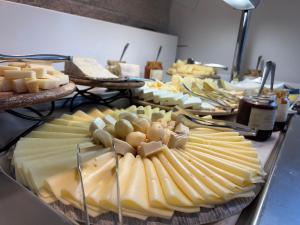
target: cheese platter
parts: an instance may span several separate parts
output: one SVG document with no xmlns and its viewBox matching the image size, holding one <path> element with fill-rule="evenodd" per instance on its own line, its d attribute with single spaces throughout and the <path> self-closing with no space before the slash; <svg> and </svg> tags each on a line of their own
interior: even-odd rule
<svg viewBox="0 0 300 225">
<path fill-rule="evenodd" d="M 45 202 L 54 208 L 65 213 L 69 217 L 84 222 L 83 203 L 81 186 L 76 167 L 76 146 L 80 146 L 82 154 L 82 173 L 88 213 L 92 224 L 110 224 L 119 220 L 114 212 L 118 211 L 116 175 L 116 162 L 113 150 L 118 154 L 119 160 L 120 201 L 125 224 L 202 224 L 219 220 L 239 212 L 251 202 L 259 191 L 266 175 L 257 154 L 250 141 L 245 140 L 238 132 L 229 128 L 207 127 L 192 128 L 169 111 L 163 110 L 149 106 L 133 106 L 126 109 L 112 109 L 108 108 L 104 110 L 94 109 L 86 113 L 80 110 L 71 115 L 65 114 L 39 127 L 18 142 L 14 151 L 13 162 L 17 181 L 26 186 Z M 210 115 L 200 119 L 211 119 Z"/>
</svg>

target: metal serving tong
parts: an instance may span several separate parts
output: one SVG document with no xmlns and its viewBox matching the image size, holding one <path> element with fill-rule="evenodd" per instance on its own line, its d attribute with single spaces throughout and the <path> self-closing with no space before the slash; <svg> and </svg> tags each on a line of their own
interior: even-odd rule
<svg viewBox="0 0 300 225">
<path fill-rule="evenodd" d="M 173 115 L 177 117 L 183 117 L 191 122 L 192 122 L 195 127 L 205 127 L 209 128 L 213 127 L 217 129 L 224 130 L 224 128 L 230 128 L 235 130 L 241 134 L 241 135 L 248 136 L 256 136 L 256 130 L 254 130 L 247 126 L 237 123 L 228 121 L 212 119 L 206 119 L 199 117 L 198 117 L 176 105 L 173 109 Z"/>
<path fill-rule="evenodd" d="M 83 209 L 85 216 L 85 224 L 87 225 L 91 225 L 89 218 L 87 207 L 85 191 L 83 180 L 82 170 L 81 166 L 82 160 L 80 148 L 79 143 L 77 146 L 77 169 L 81 186 L 82 193 Z M 121 203 L 120 194 L 119 172 L 119 157 L 115 150 L 115 144 L 113 139 L 112 148 L 113 152 L 115 153 L 116 167 L 116 175 L 117 195 L 118 215 L 119 224 L 118 222 L 119 225 L 123 225 L 123 220 Z M 101 153 L 102 154 L 103 154 L 109 151 L 109 149 L 106 150 Z"/>
<path fill-rule="evenodd" d="M 81 186 L 82 193 L 83 207 L 84 213 L 85 215 L 86 225 L 90 225 L 89 215 L 88 214 L 86 200 L 85 190 L 84 188 L 83 177 L 82 172 L 81 163 L 80 148 L 78 143 L 77 146 L 77 169 Z"/>
<path fill-rule="evenodd" d="M 116 177 L 117 193 L 117 199 L 118 211 L 118 215 L 119 225 L 123 225 L 123 220 L 122 209 L 120 195 L 120 191 L 119 174 L 119 157 L 115 149 L 115 143 L 113 139 L 112 144 L 112 149 L 115 155 L 116 165 Z"/>
<path fill-rule="evenodd" d="M 233 111 L 233 108 L 225 102 L 220 99 L 218 99 L 214 100 L 209 98 L 204 95 L 197 93 L 193 91 L 188 87 L 187 86 L 185 83 L 182 83 L 182 85 L 188 92 L 194 96 L 196 96 L 203 100 L 207 101 L 214 106 L 222 108 L 226 110 L 227 111 Z"/>
<path fill-rule="evenodd" d="M 263 71 L 262 79 L 262 83 L 260 89 L 258 93 L 258 97 L 262 94 L 264 87 L 270 73 L 271 73 L 271 77 L 270 90 L 273 91 L 273 89 L 275 77 L 276 64 L 275 63 L 271 61 L 267 61 Z"/>
</svg>

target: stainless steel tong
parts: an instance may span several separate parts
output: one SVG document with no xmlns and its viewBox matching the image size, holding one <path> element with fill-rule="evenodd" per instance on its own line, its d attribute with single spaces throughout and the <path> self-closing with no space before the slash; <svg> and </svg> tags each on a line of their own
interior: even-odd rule
<svg viewBox="0 0 300 225">
<path fill-rule="evenodd" d="M 115 143 L 113 139 L 112 148 L 112 149 L 115 155 L 116 165 L 116 177 L 117 193 L 117 199 L 118 211 L 118 215 L 119 225 L 123 225 L 122 207 L 121 204 L 120 191 L 119 174 L 119 157 L 115 149 Z"/>
<path fill-rule="evenodd" d="M 262 83 L 260 89 L 258 93 L 258 97 L 262 94 L 264 87 L 270 73 L 271 73 L 271 79 L 270 88 L 272 92 L 273 90 L 273 89 L 275 77 L 276 64 L 275 63 L 271 61 L 267 61 L 263 71 L 262 79 Z"/>
<path fill-rule="evenodd" d="M 216 107 L 222 108 L 226 110 L 227 111 L 232 111 L 233 109 L 232 107 L 225 102 L 220 99 L 214 100 L 209 98 L 204 95 L 197 93 L 193 91 L 188 87 L 187 86 L 185 83 L 182 83 L 182 85 L 191 95 L 196 96 L 203 100 L 207 101 L 212 105 Z"/>
<path fill-rule="evenodd" d="M 77 169 L 81 186 L 82 193 L 83 207 L 84 213 L 85 215 L 86 225 L 90 225 L 89 215 L 88 214 L 86 200 L 85 190 L 84 188 L 83 177 L 82 172 L 81 163 L 80 148 L 78 144 L 77 147 Z"/>
<path fill-rule="evenodd" d="M 248 136 L 256 136 L 256 131 L 247 126 L 237 123 L 228 121 L 212 119 L 206 119 L 199 117 L 196 116 L 192 114 L 178 106 L 175 106 L 173 110 L 173 115 L 177 117 L 178 117 L 182 116 L 187 119 L 191 122 L 197 127 L 206 127 L 210 128 L 213 127 L 217 129 L 224 130 L 224 128 L 230 128 L 235 130 L 241 134 L 241 135 Z"/>
</svg>

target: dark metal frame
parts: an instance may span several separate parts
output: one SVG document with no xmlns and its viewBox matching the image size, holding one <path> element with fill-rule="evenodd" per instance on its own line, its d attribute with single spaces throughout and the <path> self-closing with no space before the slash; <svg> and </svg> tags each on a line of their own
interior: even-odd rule
<svg viewBox="0 0 300 225">
<path fill-rule="evenodd" d="M 8 113 L 19 118 L 20 118 L 31 121 L 36 121 L 36 123 L 34 125 L 27 129 L 22 133 L 8 142 L 5 146 L 0 149 L 0 153 L 8 150 L 19 141 L 20 138 L 26 135 L 31 132 L 31 131 L 45 122 L 53 113 L 55 109 L 55 101 L 52 101 L 51 104 L 49 111 L 45 114 L 34 108 L 30 107 L 25 107 L 25 109 L 29 111 L 31 113 L 35 114 L 35 116 L 27 115 L 11 109 L 7 110 L 4 110 Z"/>
<path fill-rule="evenodd" d="M 115 101 L 122 98 L 126 98 L 130 100 L 131 102 L 132 97 L 132 93 L 131 89 L 124 89 L 114 90 L 119 92 L 107 98 L 100 97 L 102 96 L 93 93 L 89 91 L 93 89 L 96 87 L 91 87 L 84 89 L 81 90 L 76 87 L 76 93 L 71 99 L 67 99 L 63 105 L 64 108 L 70 101 L 70 112 L 72 112 L 77 108 L 87 105 L 92 104 L 98 104 L 106 106 L 111 106 L 110 104 Z M 88 100 L 89 101 L 82 102 L 76 105 L 75 102 L 76 98 L 79 97 L 79 96 L 83 98 Z"/>
</svg>

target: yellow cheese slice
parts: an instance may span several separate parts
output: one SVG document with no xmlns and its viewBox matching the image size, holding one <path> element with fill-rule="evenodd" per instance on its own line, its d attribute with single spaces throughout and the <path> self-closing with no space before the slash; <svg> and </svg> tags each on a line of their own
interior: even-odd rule
<svg viewBox="0 0 300 225">
<path fill-rule="evenodd" d="M 86 113 L 80 110 L 77 111 L 72 115 L 75 116 L 79 117 L 87 121 L 91 121 L 95 119 L 94 118 Z"/>
<path fill-rule="evenodd" d="M 83 121 L 86 122 L 90 122 L 88 121 L 83 118 L 76 116 L 67 114 L 63 114 L 60 118 L 61 119 L 72 121 L 79 122 Z"/>
<path fill-rule="evenodd" d="M 75 127 L 80 127 L 88 129 L 90 125 L 90 122 L 82 121 L 76 121 L 61 119 L 55 119 L 51 121 L 48 123 L 53 124 L 68 126 Z"/>
<path fill-rule="evenodd" d="M 122 196 L 122 206 L 129 209 L 145 212 L 150 214 L 153 216 L 158 216 L 160 217 L 169 219 L 173 215 L 173 211 L 161 209 L 154 208 L 150 206 L 149 202 L 148 195 L 147 183 L 145 175 L 145 169 L 142 160 L 138 155 L 133 166 L 133 172 L 128 180 L 129 185 L 126 189 L 126 190 Z"/>
<path fill-rule="evenodd" d="M 213 191 L 207 187 L 205 183 L 201 180 L 196 177 L 193 173 L 184 166 L 170 150 L 167 147 L 163 149 L 163 153 L 164 155 L 176 170 L 196 191 L 200 194 L 204 201 L 208 203 L 213 202 L 219 202 L 220 200 L 220 196 L 219 196 Z"/>
<path fill-rule="evenodd" d="M 179 151 L 174 150 L 173 152 L 181 163 L 186 166 L 187 169 L 198 179 L 202 181 L 209 188 L 219 195 L 221 198 L 226 200 L 231 198 L 233 194 L 232 190 L 236 191 L 240 191 L 240 190 L 237 185 L 235 185 L 231 182 L 225 179 L 217 174 L 202 166 L 202 170 L 199 169 L 191 163 L 192 158 L 188 160 L 186 159 L 177 152 Z M 214 179 L 216 175 L 220 179 Z M 232 189 L 228 189 L 229 186 Z M 197 161 L 194 163 L 198 163 Z M 219 201 L 215 201 L 216 203 Z"/>
<path fill-rule="evenodd" d="M 237 147 L 235 148 L 242 147 L 251 147 L 252 145 L 251 141 L 245 141 L 235 142 L 212 140 L 208 140 L 206 139 L 193 136 L 189 136 L 189 140 L 190 142 L 194 142 L 204 144 L 209 144 L 223 147 Z"/>
<path fill-rule="evenodd" d="M 215 150 L 211 150 L 192 145 L 187 144 L 185 148 L 187 149 L 185 150 L 191 150 L 193 151 L 206 153 L 221 158 L 249 167 L 254 169 L 257 170 L 258 173 L 260 173 L 261 167 L 258 160 L 257 159 L 249 158 L 249 157 L 245 159 L 244 157 L 237 154 L 231 153 L 224 153 L 219 151 L 219 152 Z"/>
<path fill-rule="evenodd" d="M 181 190 L 182 191 L 185 193 L 194 204 L 196 206 L 201 206 L 206 207 L 204 206 L 208 205 L 203 196 L 196 191 L 189 182 L 185 180 L 183 176 L 180 175 L 180 174 L 174 167 L 167 159 L 163 154 L 160 154 L 158 155 L 159 159 L 170 175 Z"/>
<path fill-rule="evenodd" d="M 89 113 L 88 111 L 88 115 L 94 118 L 97 118 L 98 117 L 102 119 L 105 115 L 106 114 L 103 114 L 100 110 L 96 109 L 91 110 Z"/>
<path fill-rule="evenodd" d="M 85 135 L 89 134 L 89 133 L 88 129 L 83 128 L 79 127 L 71 127 L 59 125 L 49 124 L 47 123 L 37 128 L 36 131 L 44 131 L 51 132 L 68 133 L 72 133 L 87 134 Z"/>
<path fill-rule="evenodd" d="M 168 204 L 163 193 L 163 191 L 157 174 L 153 163 L 150 159 L 144 157 L 143 161 L 145 168 L 146 173 L 147 183 L 149 198 L 149 202 L 152 207 L 166 209 L 175 210 L 181 212 L 191 213 L 200 211 L 200 207 L 178 207 Z"/>
<path fill-rule="evenodd" d="M 193 207 L 194 205 L 192 201 L 182 192 L 173 180 L 167 171 L 157 157 L 152 157 L 151 159 L 155 167 L 157 174 L 159 178 L 162 189 L 163 189 L 164 195 L 168 204 L 173 205 L 179 207 Z"/>
<path fill-rule="evenodd" d="M 51 132 L 43 131 L 33 131 L 28 135 L 25 137 L 36 138 L 56 138 L 60 139 L 71 138 L 82 138 L 90 136 L 86 134 L 62 133 Z"/>
<path fill-rule="evenodd" d="M 194 134 L 190 134 L 191 137 L 199 138 L 203 138 L 207 140 L 215 140 L 219 141 L 234 142 L 238 142 L 243 141 L 245 140 L 243 136 L 217 136 L 215 135 L 211 136 L 213 135 Z"/>
</svg>

